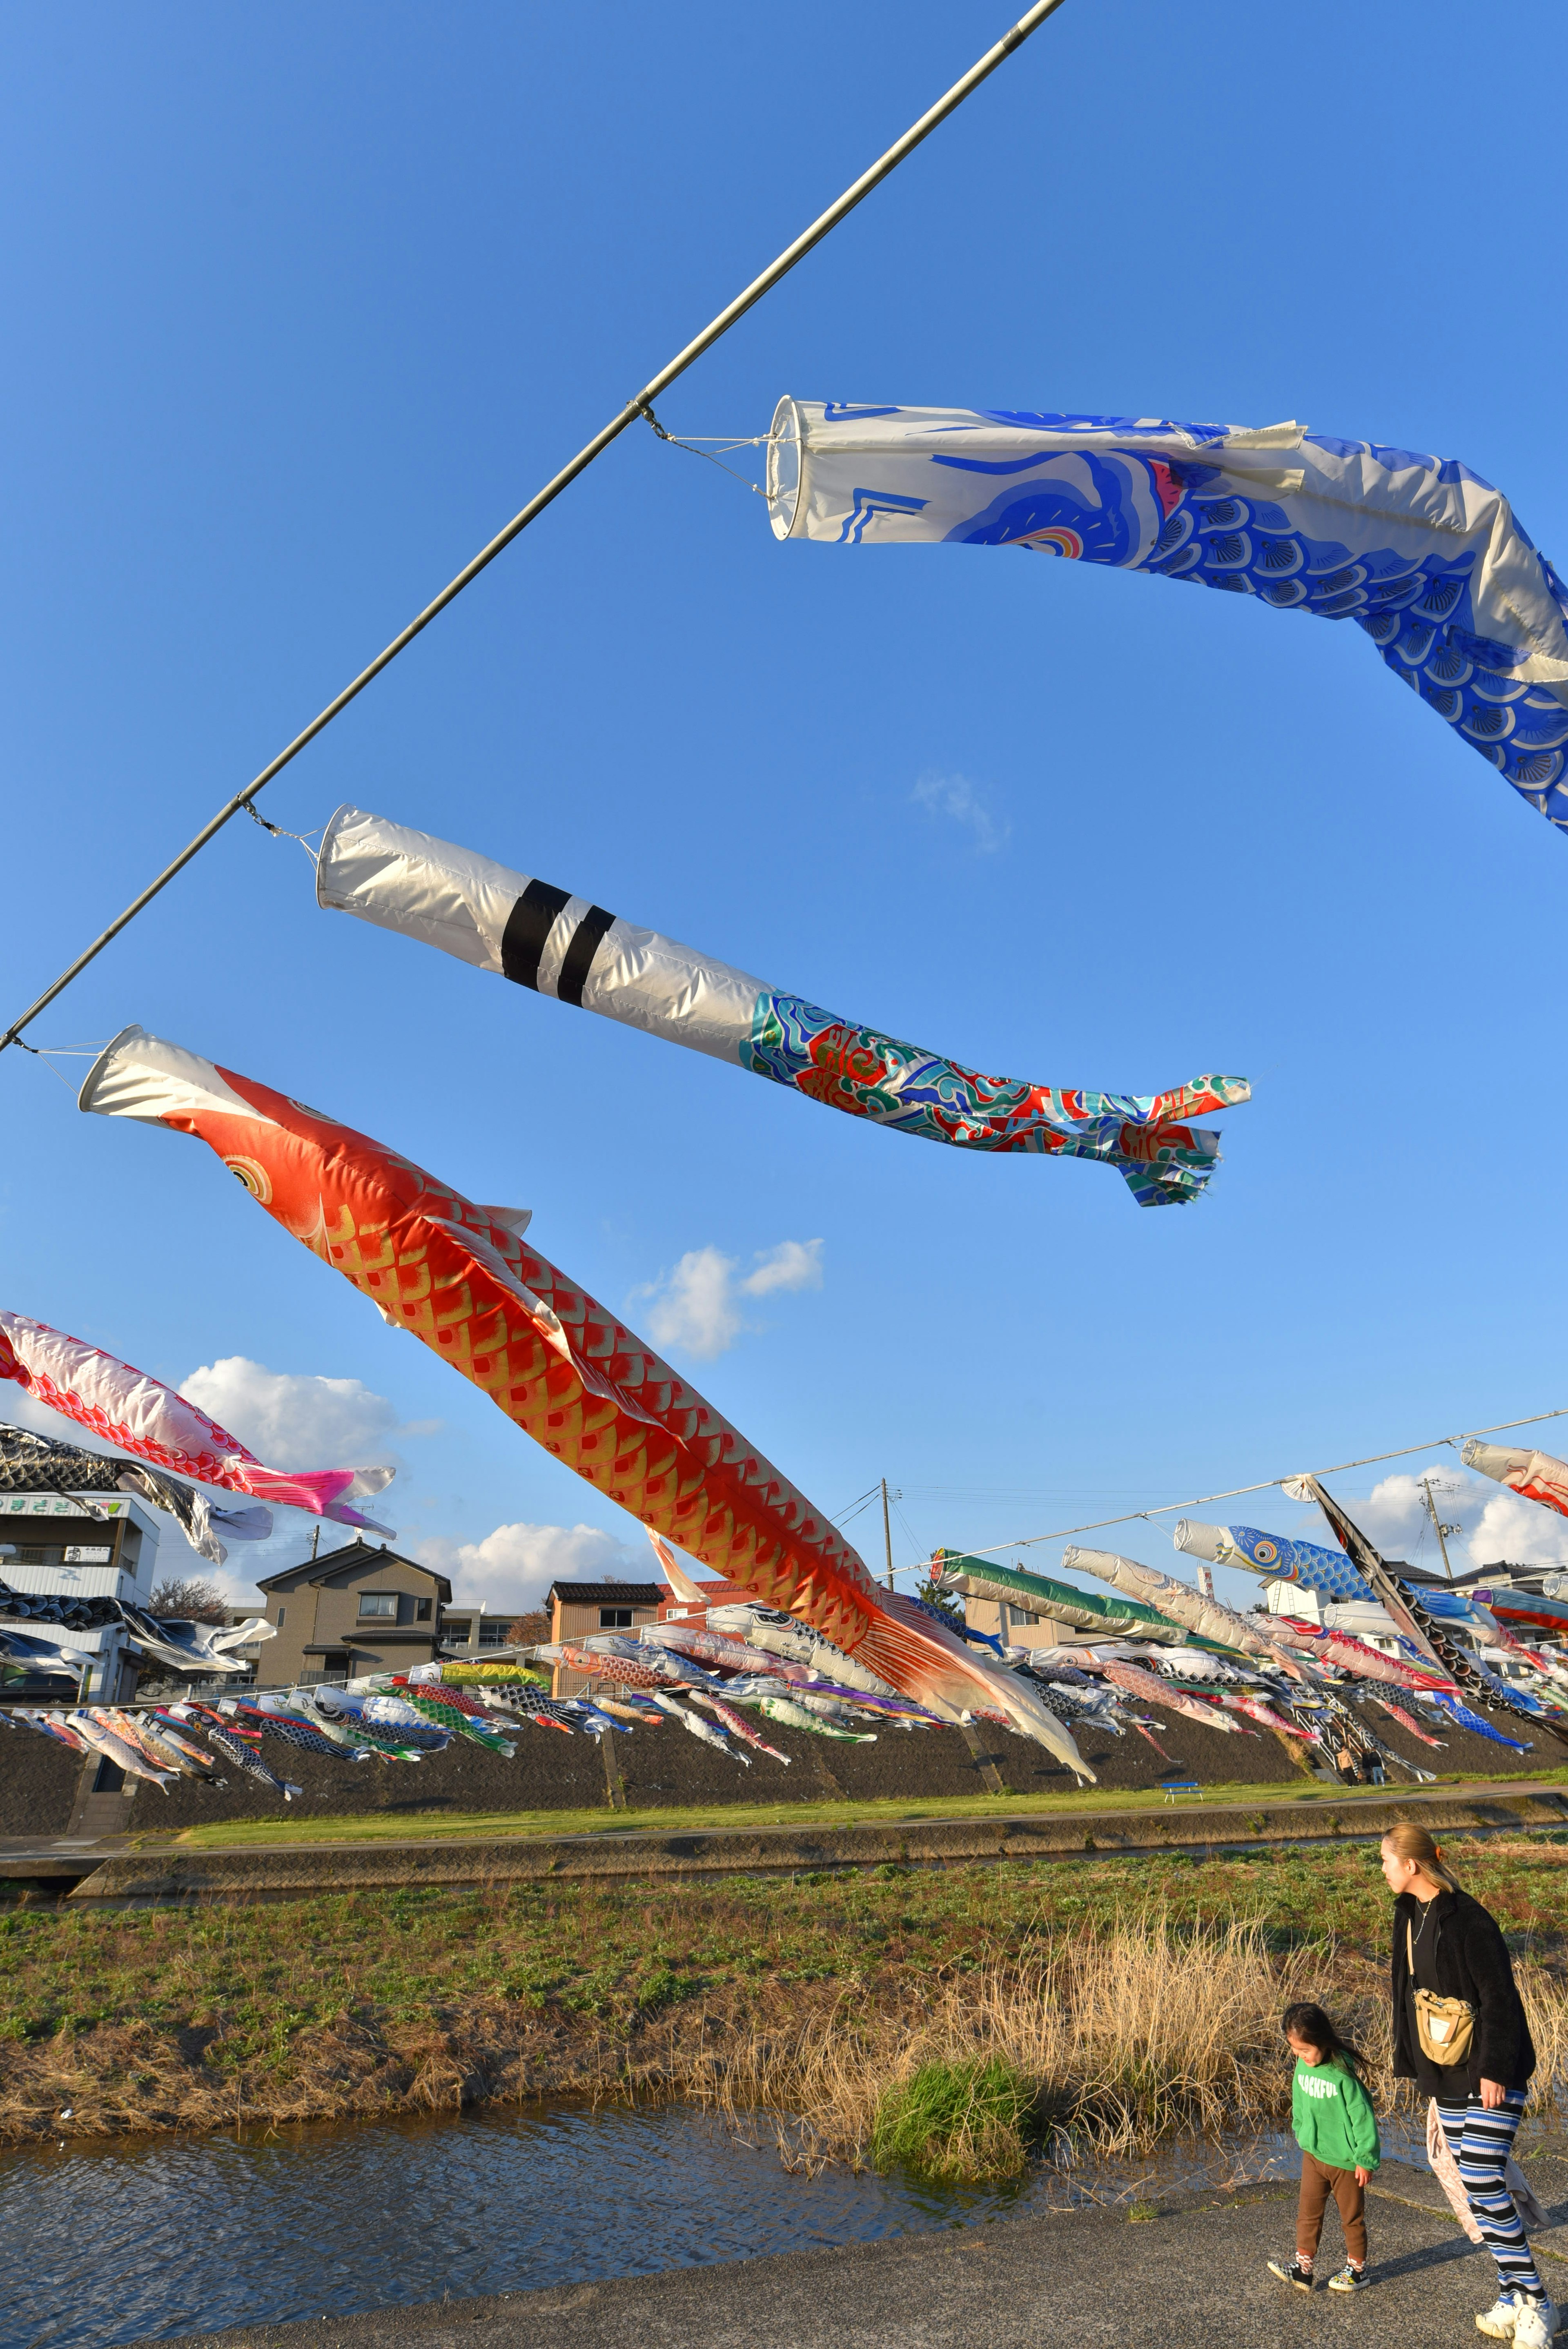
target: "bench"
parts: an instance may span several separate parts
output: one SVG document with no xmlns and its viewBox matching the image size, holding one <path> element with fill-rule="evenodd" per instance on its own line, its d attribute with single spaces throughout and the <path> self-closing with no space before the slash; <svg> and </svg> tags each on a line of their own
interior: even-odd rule
<svg viewBox="0 0 1568 2349">
<path fill-rule="evenodd" d="M 1177 1795 L 1181 1793 L 1189 1793 L 1202 1796 L 1202 1784 L 1195 1779 L 1161 1781 L 1161 1792 L 1165 1802 L 1173 1803 Z"/>
</svg>

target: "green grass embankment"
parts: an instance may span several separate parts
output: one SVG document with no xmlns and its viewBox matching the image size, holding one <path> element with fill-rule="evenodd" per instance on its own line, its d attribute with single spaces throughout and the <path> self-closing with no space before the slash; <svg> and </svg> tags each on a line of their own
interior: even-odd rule
<svg viewBox="0 0 1568 2349">
<path fill-rule="evenodd" d="M 211 1849 L 440 1840 L 471 1837 L 680 1833 L 777 1826 L 802 1830 L 861 1824 L 900 1824 L 929 1819 L 1139 1813 L 1167 1808 L 1162 1790 L 1155 1788 L 1039 1795 L 984 1795 L 777 1805 L 728 1804 L 718 1806 L 453 1813 L 432 1818 L 376 1814 L 335 1817 L 281 1813 L 275 1819 L 205 1824 L 168 1836 L 150 1831 L 131 1836 L 127 1847 L 143 1852 L 172 1847 Z M 1201 1796 L 1181 1792 L 1175 1799 L 1180 1807 L 1345 1806 L 1364 1799 L 1382 1803 L 1417 1790 L 1404 1785 L 1349 1788 L 1305 1779 L 1294 1782 L 1204 1784 Z M 1502 1792 L 1513 1786 L 1568 1787 L 1568 1767 L 1512 1773 L 1479 1781 L 1470 1773 L 1439 1774 L 1432 1790 L 1482 1785 Z"/>
</svg>

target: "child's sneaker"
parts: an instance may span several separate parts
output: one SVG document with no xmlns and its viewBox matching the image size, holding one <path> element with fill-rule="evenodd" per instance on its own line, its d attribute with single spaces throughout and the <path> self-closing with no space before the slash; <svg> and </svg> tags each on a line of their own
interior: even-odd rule
<svg viewBox="0 0 1568 2349">
<path fill-rule="evenodd" d="M 1370 2280 L 1364 2267 L 1359 2267 L 1347 2261 L 1344 2267 L 1329 2279 L 1327 2290 L 1339 2292 L 1355 2292 L 1368 2287 Z"/>
<path fill-rule="evenodd" d="M 1313 2288 L 1313 2269 L 1310 2263 L 1304 2263 L 1298 2256 L 1288 2262 L 1272 2259 L 1267 2261 L 1269 2271 L 1281 2280 L 1304 2292 L 1311 2292 Z"/>
<path fill-rule="evenodd" d="M 1512 2338 L 1516 2349 L 1549 2349 L 1558 2325 L 1558 2313 L 1553 2302 L 1546 2297 L 1521 2293 L 1517 2300 Z"/>
<path fill-rule="evenodd" d="M 1499 2299 L 1491 2310 L 1475 2317 L 1475 2323 L 1478 2331 L 1492 2339 L 1511 2339 L 1520 2310 L 1512 2295 L 1501 2293 Z"/>
</svg>

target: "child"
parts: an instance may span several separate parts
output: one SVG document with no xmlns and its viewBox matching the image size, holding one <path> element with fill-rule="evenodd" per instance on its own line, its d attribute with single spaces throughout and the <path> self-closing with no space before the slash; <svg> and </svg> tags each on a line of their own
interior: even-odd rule
<svg viewBox="0 0 1568 2349">
<path fill-rule="evenodd" d="M 1341 2218 L 1347 2254 L 1346 2264 L 1328 2281 L 1330 2291 L 1356 2292 L 1367 2285 L 1365 2189 L 1370 2173 L 1380 2165 L 1380 2150 L 1375 2114 L 1358 2073 L 1364 2059 L 1338 2033 L 1320 2005 L 1301 2002 L 1285 2009 L 1282 2029 L 1297 2061 L 1293 2082 L 1293 2127 L 1303 2158 L 1295 2261 L 1269 2261 L 1270 2271 L 1298 2289 L 1310 2292 L 1326 2200 L 1332 2193 Z"/>
</svg>

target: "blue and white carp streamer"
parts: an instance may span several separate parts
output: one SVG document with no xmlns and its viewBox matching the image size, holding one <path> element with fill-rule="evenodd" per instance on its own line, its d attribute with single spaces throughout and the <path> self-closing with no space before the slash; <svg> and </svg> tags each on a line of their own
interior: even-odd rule
<svg viewBox="0 0 1568 2349">
<path fill-rule="evenodd" d="M 1362 626 L 1392 670 L 1551 822 L 1568 830 L 1568 589 L 1516 522 L 1507 499 L 1465 465 L 1375 442 L 1321 436 L 1293 421 L 1258 429 L 1090 414 L 846 405 L 786 398 L 778 404 L 768 444 L 769 511 L 777 537 L 847 544 L 931 543 L 1019 547 L 1185 581 Z"/>
</svg>

